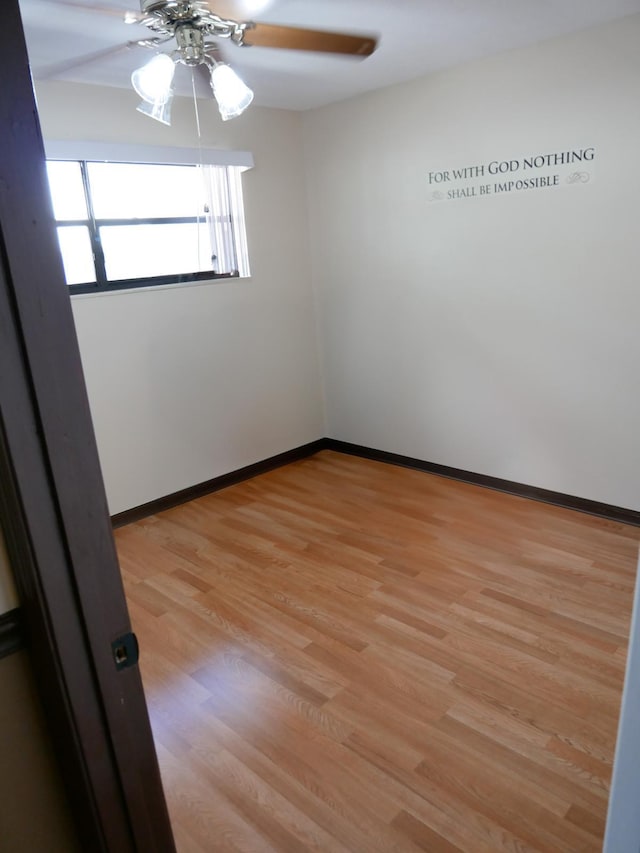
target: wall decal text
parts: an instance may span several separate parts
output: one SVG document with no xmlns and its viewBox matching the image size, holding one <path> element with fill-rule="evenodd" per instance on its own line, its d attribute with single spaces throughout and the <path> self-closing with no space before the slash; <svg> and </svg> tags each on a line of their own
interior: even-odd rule
<svg viewBox="0 0 640 853">
<path fill-rule="evenodd" d="M 538 153 L 517 158 L 492 160 L 485 163 L 453 168 L 429 171 L 427 179 L 429 190 L 428 199 L 432 202 L 450 201 L 460 199 L 558 187 L 562 185 L 587 184 L 593 179 L 593 163 L 596 153 L 595 146 L 547 153 Z"/>
</svg>

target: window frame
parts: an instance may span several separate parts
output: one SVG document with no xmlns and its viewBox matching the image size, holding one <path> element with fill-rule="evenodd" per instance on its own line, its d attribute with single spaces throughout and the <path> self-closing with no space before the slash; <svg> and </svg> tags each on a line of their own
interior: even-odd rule
<svg viewBox="0 0 640 853">
<path fill-rule="evenodd" d="M 107 278 L 105 261 L 100 234 L 100 228 L 106 226 L 178 224 L 196 224 L 203 221 L 204 216 L 101 219 L 95 217 L 90 190 L 87 164 L 94 162 L 111 163 L 124 163 L 143 166 L 148 165 L 197 167 L 202 166 L 234 167 L 244 171 L 253 167 L 253 156 L 248 152 L 211 149 L 205 151 L 190 149 L 155 149 L 144 146 L 125 146 L 96 143 L 46 143 L 46 161 L 71 161 L 79 163 L 85 197 L 88 219 L 59 220 L 53 215 L 56 234 L 59 228 L 78 226 L 88 229 L 96 276 L 95 281 L 67 285 L 70 295 L 100 293 L 131 289 L 185 284 L 250 277 L 250 273 L 242 276 L 237 269 L 231 272 L 219 273 L 212 270 L 178 273 L 156 276 L 111 280 Z M 230 227 L 235 233 L 238 219 L 245 220 L 244 204 L 239 216 L 231 214 Z M 246 233 L 243 240 L 234 240 L 236 251 L 246 242 Z"/>
</svg>

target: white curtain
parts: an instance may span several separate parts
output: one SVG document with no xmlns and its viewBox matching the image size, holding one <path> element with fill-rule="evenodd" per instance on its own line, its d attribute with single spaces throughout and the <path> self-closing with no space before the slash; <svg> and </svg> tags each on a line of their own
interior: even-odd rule
<svg viewBox="0 0 640 853">
<path fill-rule="evenodd" d="M 211 236 L 212 250 L 215 256 L 214 269 L 217 273 L 228 273 L 237 272 L 242 276 L 249 276 L 247 242 L 246 238 L 240 168 L 231 166 L 207 166 L 201 167 L 208 211 L 206 217 Z"/>
<path fill-rule="evenodd" d="M 229 191 L 233 221 L 235 225 L 235 241 L 237 253 L 237 267 L 241 277 L 250 276 L 248 249 L 241 176 L 244 170 L 238 167 L 227 167 L 229 186 Z"/>
</svg>

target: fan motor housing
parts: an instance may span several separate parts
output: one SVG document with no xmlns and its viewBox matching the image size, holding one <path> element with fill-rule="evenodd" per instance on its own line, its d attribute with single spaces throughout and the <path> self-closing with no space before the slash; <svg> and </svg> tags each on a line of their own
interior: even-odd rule
<svg viewBox="0 0 640 853">
<path fill-rule="evenodd" d="M 195 26 L 191 23 L 184 23 L 182 24 L 177 24 L 175 30 L 175 36 L 178 46 L 180 54 L 180 61 L 185 64 L 191 66 L 201 65 L 205 60 L 205 48 L 203 31 L 199 27 Z"/>
</svg>

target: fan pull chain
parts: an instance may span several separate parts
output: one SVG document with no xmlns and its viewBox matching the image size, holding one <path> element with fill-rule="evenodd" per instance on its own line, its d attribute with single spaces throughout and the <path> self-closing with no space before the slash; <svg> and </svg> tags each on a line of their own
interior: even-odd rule
<svg viewBox="0 0 640 853">
<path fill-rule="evenodd" d="M 198 142 L 199 165 L 199 169 L 202 187 L 204 187 L 205 177 L 203 163 L 203 155 L 201 130 L 196 92 L 195 75 L 195 69 L 191 66 L 191 74 L 192 90 Z M 200 229 L 201 218 L 206 220 L 207 209 L 205 207 L 204 216 L 201 217 L 200 200 L 198 198 L 197 212 L 197 251 L 198 269 L 200 269 L 201 257 L 201 227 Z"/>
<path fill-rule="evenodd" d="M 202 154 L 201 131 L 199 116 L 199 112 L 197 102 L 195 80 L 195 71 L 193 67 L 191 67 L 191 73 L 192 91 L 194 103 L 194 107 L 196 123 L 197 134 L 199 146 L 201 160 L 202 162 Z"/>
</svg>

